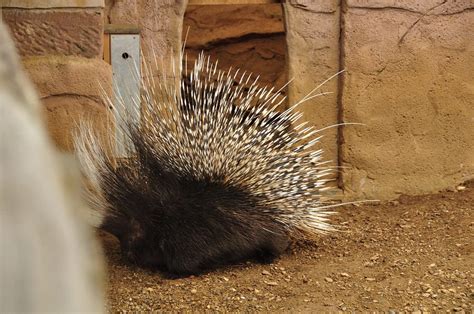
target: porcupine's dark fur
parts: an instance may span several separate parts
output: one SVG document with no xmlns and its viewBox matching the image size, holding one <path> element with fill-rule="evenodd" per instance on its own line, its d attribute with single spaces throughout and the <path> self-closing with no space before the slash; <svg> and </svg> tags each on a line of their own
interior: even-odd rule
<svg viewBox="0 0 474 314">
<path fill-rule="evenodd" d="M 258 88 L 254 82 L 246 93 L 242 87 L 251 77 L 243 75 L 238 85 L 233 87 L 236 74 L 230 72 L 218 72 L 212 63 L 200 56 L 188 80 L 181 80 L 179 97 L 172 85 L 163 85 L 144 78 L 145 92 L 140 99 L 142 119 L 138 123 L 124 115 L 125 126 L 123 131 L 132 143 L 130 151 L 133 157 L 119 164 L 104 148 L 86 124 L 82 125 L 76 144 L 78 155 L 91 188 L 89 195 L 90 203 L 102 217 L 101 228 L 117 236 L 120 241 L 122 253 L 131 261 L 141 266 L 154 268 L 176 275 L 196 274 L 215 267 L 253 258 L 262 261 L 271 261 L 285 250 L 292 232 L 303 230 L 310 233 L 323 232 L 332 229 L 325 221 L 329 212 L 321 205 L 320 194 L 328 171 L 320 160 L 321 151 L 308 150 L 319 140 L 303 141 L 316 132 L 311 128 L 289 128 L 300 116 L 289 110 L 279 114 L 267 107 L 276 100 L 269 90 Z"/>
</svg>

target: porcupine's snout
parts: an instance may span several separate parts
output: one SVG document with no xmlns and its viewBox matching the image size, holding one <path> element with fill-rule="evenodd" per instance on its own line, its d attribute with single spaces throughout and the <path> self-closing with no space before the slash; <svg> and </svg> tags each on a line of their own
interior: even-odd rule
<svg viewBox="0 0 474 314">
<path fill-rule="evenodd" d="M 125 261 L 147 268 L 157 268 L 161 267 L 163 263 L 161 261 L 163 254 L 154 244 L 158 244 L 154 240 L 152 235 L 146 232 L 145 224 L 140 222 L 133 218 L 128 219 L 110 216 L 106 218 L 101 228 L 115 236 L 120 242 L 121 253 Z"/>
<path fill-rule="evenodd" d="M 143 260 L 142 256 L 144 251 L 145 240 L 145 234 L 142 226 L 135 219 L 131 219 L 127 226 L 125 226 L 126 232 L 119 238 L 121 246 L 121 251 L 124 258 L 129 261 L 135 264 L 139 261 Z"/>
</svg>

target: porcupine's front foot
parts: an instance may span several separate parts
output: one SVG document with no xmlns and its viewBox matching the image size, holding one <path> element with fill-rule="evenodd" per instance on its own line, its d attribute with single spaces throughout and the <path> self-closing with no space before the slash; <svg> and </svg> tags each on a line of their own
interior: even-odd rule
<svg viewBox="0 0 474 314">
<path fill-rule="evenodd" d="M 273 238 L 269 243 L 258 250 L 255 255 L 255 259 L 259 262 L 263 264 L 269 264 L 273 262 L 277 258 L 288 248 L 289 244 L 289 240 L 287 236 L 278 236 Z"/>
</svg>

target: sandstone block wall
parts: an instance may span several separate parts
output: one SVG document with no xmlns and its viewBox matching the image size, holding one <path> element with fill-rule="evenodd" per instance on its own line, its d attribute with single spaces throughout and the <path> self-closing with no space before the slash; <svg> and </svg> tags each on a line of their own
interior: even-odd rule
<svg viewBox="0 0 474 314">
<path fill-rule="evenodd" d="M 335 161 L 334 165 L 339 167 L 338 182 L 345 199 L 392 199 L 401 194 L 429 193 L 454 186 L 466 180 L 474 178 L 474 85 L 472 73 L 474 66 L 474 4 L 468 0 L 397 1 L 393 0 L 325 0 L 321 1 L 287 0 L 283 6 L 287 46 L 286 65 L 289 78 L 295 79 L 287 90 L 291 104 L 298 101 L 327 78 L 344 68 L 346 72 L 322 87 L 319 91 L 335 93 L 313 99 L 299 106 L 304 120 L 319 128 L 342 122 L 366 124 L 340 127 L 324 131 L 323 147 L 326 151 L 326 157 Z M 25 43 L 17 43 L 25 57 L 38 54 L 61 55 L 71 58 L 70 72 L 84 73 L 91 71 L 85 81 L 99 80 L 108 81 L 106 65 L 99 65 L 101 43 L 97 36 L 97 28 L 102 32 L 103 24 L 96 16 L 101 16 L 106 23 L 138 25 L 140 29 L 145 59 L 151 60 L 151 50 L 166 61 L 172 52 L 181 48 L 182 27 L 187 1 L 172 1 L 106 0 L 104 15 L 100 6 L 76 12 L 88 23 L 80 23 L 80 36 L 75 40 L 63 17 L 51 18 L 51 23 L 58 23 L 58 32 L 69 39 L 58 46 L 54 31 L 41 30 L 49 25 L 41 12 L 3 13 L 17 40 L 23 39 Z M 54 59 L 39 61 L 25 61 L 42 92 L 46 108 L 50 111 L 50 128 L 60 146 L 68 149 L 71 143 L 68 138 L 59 139 L 63 120 L 76 114 L 73 110 L 101 113 L 105 108 L 95 93 L 79 87 L 82 78 L 71 79 L 75 87 L 63 86 L 57 82 L 46 86 L 39 84 L 48 80 L 40 74 L 50 68 L 60 78 L 60 62 Z M 251 19 L 235 18 L 236 30 L 229 30 L 218 23 L 207 29 L 209 25 L 197 25 L 206 30 L 200 42 L 190 43 L 198 48 L 209 46 L 223 34 L 251 34 L 266 31 L 263 25 L 261 29 L 238 27 L 252 24 Z M 245 48 L 240 42 L 234 42 L 231 51 L 239 55 Z M 33 33 L 46 40 L 34 40 L 24 35 L 31 31 L 31 25 L 37 25 Z M 84 62 L 92 62 L 89 69 L 82 71 L 84 65 L 71 56 L 84 58 Z M 36 14 L 45 23 L 23 22 Z M 279 49 L 257 49 L 257 54 L 264 56 Z M 48 8 L 56 13 L 75 12 L 72 8 L 64 9 Z M 91 34 L 91 41 L 83 42 L 85 34 Z M 278 84 L 285 75 L 274 76 Z M 193 13 L 204 9 L 192 8 Z"/>
<path fill-rule="evenodd" d="M 333 159 L 337 156 L 339 168 L 339 183 L 344 199 L 392 199 L 401 194 L 417 194 L 430 193 L 451 187 L 474 177 L 474 78 L 472 74 L 474 63 L 474 6 L 471 1 L 437 0 L 428 1 L 358 0 L 336 0 L 318 1 L 290 0 L 284 5 L 288 46 L 288 66 L 290 77 L 297 77 L 289 89 L 290 98 L 296 99 L 339 69 L 347 70 L 337 81 L 330 82 L 323 90 L 336 91 L 336 95 L 313 100 L 301 107 L 305 119 L 315 125 L 329 125 L 337 122 L 362 123 L 366 125 L 348 125 L 327 133 L 323 145 L 327 157 Z"/>
<path fill-rule="evenodd" d="M 3 21 L 9 26 L 16 45 L 16 47 L 21 56 L 54 55 L 70 55 L 83 56 L 89 58 L 100 58 L 102 53 L 103 19 L 101 9 L 97 8 L 73 9 L 29 9 L 3 8 Z"/>
<path fill-rule="evenodd" d="M 348 0 L 344 8 L 342 34 L 344 38 L 341 48 L 343 53 L 342 66 L 347 69 L 341 91 L 341 110 L 343 120 L 347 122 L 362 122 L 366 126 L 349 126 L 342 128 L 341 163 L 342 168 L 341 183 L 347 198 L 367 198 L 390 199 L 402 194 L 419 194 L 433 192 L 453 186 L 474 177 L 474 58 L 474 14 L 472 1 L 374 1 Z"/>
<path fill-rule="evenodd" d="M 286 34 L 287 45 L 288 49 L 287 58 L 288 78 L 294 80 L 288 87 L 289 104 L 295 104 L 327 79 L 339 71 L 339 36 L 340 30 L 339 26 L 340 8 L 338 2 L 334 0 L 316 1 L 305 1 L 293 0 L 284 5 Z M 297 109 L 303 113 L 302 122 L 306 121 L 316 128 L 321 129 L 338 123 L 338 77 L 323 85 L 315 94 L 323 92 L 331 92 L 332 94 L 317 97 L 299 105 Z M 337 143 L 338 127 L 333 127 L 322 132 L 323 137 L 321 146 L 325 152 L 325 158 L 332 161 L 333 166 L 337 166 L 338 154 L 338 147 Z M 339 175 L 335 170 L 335 176 Z"/>
<path fill-rule="evenodd" d="M 226 70 L 231 67 L 234 69 L 238 68 L 242 72 L 251 72 L 259 76 L 259 86 L 275 86 L 275 90 L 280 89 L 287 81 L 287 74 L 285 68 L 286 45 L 282 7 L 279 3 L 263 5 L 220 5 L 204 6 L 188 5 L 184 16 L 183 41 L 187 35 L 185 51 L 189 61 L 195 60 L 198 54 L 202 51 L 211 56 L 211 60 L 218 60 L 219 68 Z M 281 95 L 285 94 L 287 90 L 282 90 Z M 189 69 L 193 63 L 188 63 Z"/>
<path fill-rule="evenodd" d="M 339 6 L 337 1 L 312 2 L 303 10 L 296 0 L 284 7 L 280 4 L 248 5 L 241 4 L 229 5 L 188 5 L 184 16 L 183 39 L 187 37 L 186 48 L 188 60 L 192 60 L 202 51 L 219 61 L 219 67 L 224 70 L 230 67 L 252 72 L 259 76 L 259 84 L 274 86 L 276 90 L 292 79 L 291 87 L 282 89 L 281 95 L 287 95 L 289 99 L 280 106 L 280 111 L 298 102 L 322 82 L 339 70 Z M 336 78 L 314 93 L 333 92 L 333 94 L 316 98 L 302 104 L 298 107 L 304 113 L 301 122 L 308 121 L 317 128 L 323 128 L 337 123 L 338 119 L 337 97 L 338 79 Z M 324 131 L 322 146 L 326 152 L 326 158 L 337 162 L 337 127 Z M 313 19 L 318 20 L 317 28 Z"/>
<path fill-rule="evenodd" d="M 111 68 L 106 62 L 102 61 L 104 18 L 103 14 L 104 2 L 96 0 L 80 1 L 69 0 L 61 1 L 12 1 L 5 2 L 2 11 L 2 18 L 9 28 L 26 71 L 37 88 L 45 115 L 49 132 L 59 148 L 65 151 L 72 151 L 72 132 L 77 122 L 84 118 L 91 118 L 95 127 L 102 133 L 114 122 L 103 99 L 103 93 L 111 95 L 112 87 L 112 73 Z"/>
<path fill-rule="evenodd" d="M 78 57 L 50 56 L 32 57 L 23 58 L 23 64 L 30 78 L 34 82 L 44 109 L 48 130 L 59 148 L 66 151 L 73 151 L 72 133 L 78 122 L 82 119 L 87 119 L 91 121 L 94 128 L 104 136 L 109 130 L 113 130 L 113 116 L 103 99 L 105 90 L 111 96 L 112 90 L 112 75 L 110 65 L 99 59 L 89 59 Z"/>
</svg>

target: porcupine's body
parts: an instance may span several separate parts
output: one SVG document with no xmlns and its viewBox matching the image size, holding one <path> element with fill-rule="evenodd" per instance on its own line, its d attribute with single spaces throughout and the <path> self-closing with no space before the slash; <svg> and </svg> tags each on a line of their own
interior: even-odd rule
<svg viewBox="0 0 474 314">
<path fill-rule="evenodd" d="M 155 268 L 177 275 L 195 274 L 217 266 L 252 258 L 269 262 L 287 248 L 289 235 L 301 231 L 312 234 L 332 229 L 326 222 L 327 211 L 323 207 L 320 200 L 328 169 L 322 166 L 320 150 L 310 150 L 319 139 L 306 140 L 316 132 L 312 128 L 290 127 L 301 116 L 289 110 L 279 114 L 272 110 L 276 97 L 269 90 L 258 88 L 254 82 L 246 92 L 242 87 L 250 80 L 250 75 L 242 75 L 235 86 L 237 72 L 218 72 L 215 66 L 201 56 L 196 62 L 194 69 L 178 88 L 148 78 L 143 79 L 144 92 L 140 100 L 141 121 L 137 122 L 125 115 L 126 126 L 123 130 L 131 141 L 131 157 L 127 162 L 117 163 L 84 123 L 76 140 L 76 149 L 90 187 L 90 203 L 102 217 L 101 227 L 119 237 L 123 254 L 130 260 L 142 266 Z"/>
</svg>

